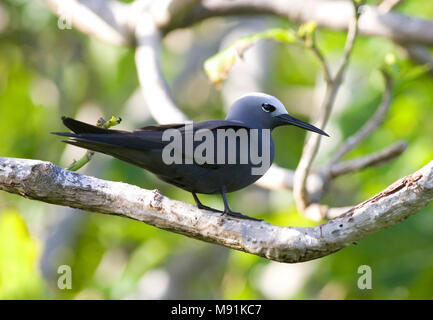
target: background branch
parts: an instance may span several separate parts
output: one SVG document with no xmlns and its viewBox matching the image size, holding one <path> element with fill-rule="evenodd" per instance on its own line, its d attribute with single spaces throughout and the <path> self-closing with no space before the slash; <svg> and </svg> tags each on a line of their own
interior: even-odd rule
<svg viewBox="0 0 433 320">
<path fill-rule="evenodd" d="M 72 27 L 76 28 L 84 33 L 92 36 L 104 42 L 116 45 L 127 45 L 132 43 L 133 38 L 131 35 L 130 25 L 132 10 L 132 5 L 128 5 L 114 0 L 42 0 L 50 9 L 54 13 L 58 15 L 60 19 L 64 19 L 63 23 L 72 23 Z"/>
<path fill-rule="evenodd" d="M 403 50 L 411 60 L 420 65 L 424 65 L 428 66 L 428 71 L 431 77 L 432 75 L 433 77 L 433 58 L 429 48 L 419 45 L 402 45 L 401 47 Z"/>
<path fill-rule="evenodd" d="M 136 33 L 136 38 L 137 46 L 135 56 L 140 86 L 149 110 L 155 120 L 160 124 L 175 123 L 183 123 L 189 119 L 176 105 L 172 98 L 168 87 L 162 72 L 160 62 L 161 38 L 159 30 L 153 20 L 152 16 L 144 11 L 137 26 Z"/>
<path fill-rule="evenodd" d="M 348 153 L 352 150 L 358 145 L 381 125 L 390 107 L 392 100 L 392 95 L 393 85 L 391 76 L 387 72 L 383 71 L 382 72 L 385 82 L 385 88 L 382 100 L 376 111 L 372 117 L 352 136 L 346 139 L 341 145 L 335 153 L 331 159 L 330 164 L 333 165 L 337 163 Z"/>
<path fill-rule="evenodd" d="M 314 20 L 319 26 L 336 30 L 347 30 L 353 15 L 352 5 L 350 1 L 328 0 L 275 0 L 271 1 L 265 0 L 204 0 L 183 19 L 190 25 L 207 18 L 217 16 L 262 14 L 270 14 L 279 16 L 295 22 L 303 23 Z M 433 34 L 425 31 L 433 29 L 433 21 L 412 17 L 399 13 L 391 11 L 383 13 L 375 6 L 364 5 L 362 9 L 359 26 L 360 35 L 380 36 L 404 43 L 416 43 L 433 46 Z M 159 26 L 165 30 L 170 30 L 172 26 L 168 23 Z"/>
<path fill-rule="evenodd" d="M 69 171 L 43 161 L 0 157 L 0 189 L 32 199 L 107 214 L 122 216 L 141 221 L 159 228 L 257 255 L 273 260 L 292 263 L 311 260 L 328 255 L 357 241 L 372 233 L 403 220 L 421 209 L 433 200 L 433 161 L 418 171 L 397 181 L 380 193 L 358 205 L 339 217 L 312 228 L 288 227 L 274 226 L 262 221 L 241 220 L 207 211 L 198 209 L 192 205 L 170 199 L 162 195 L 156 190 L 147 190 L 123 183 L 107 181 Z"/>
<path fill-rule="evenodd" d="M 396 8 L 396 7 L 402 3 L 402 0 L 383 0 L 378 7 L 378 10 L 383 13 L 386 13 Z"/>
<path fill-rule="evenodd" d="M 403 153 L 407 149 L 407 145 L 404 141 L 400 141 L 384 149 L 371 154 L 343 162 L 338 163 L 333 165 L 329 168 L 327 173 L 331 179 L 341 175 L 354 172 L 359 171 L 367 167 L 379 165 L 394 159 Z"/>
<path fill-rule="evenodd" d="M 257 15 L 270 14 L 283 17 L 295 22 L 304 23 L 310 21 L 316 21 L 318 26 L 338 30 L 348 30 L 353 13 L 350 1 L 326 0 L 276 0 L 272 1 L 264 0 L 205 0 L 197 3 L 193 0 L 188 0 L 186 6 L 169 4 L 180 1 L 156 1 L 164 4 L 149 8 L 158 27 L 164 34 L 173 29 L 189 26 L 210 17 L 234 15 Z M 42 0 L 57 15 L 62 4 L 69 3 L 73 9 L 69 13 L 75 27 L 87 34 L 92 35 L 103 41 L 117 45 L 132 44 L 134 40 L 134 32 L 140 11 L 136 7 L 147 8 L 148 1 L 136 1 L 131 4 L 126 4 L 113 0 Z M 433 30 L 433 21 L 409 16 L 395 12 L 381 13 L 377 6 L 363 6 L 359 27 L 359 34 L 385 37 L 403 44 L 422 44 L 428 46 L 433 46 L 433 34 L 424 30 Z M 84 16 L 86 21 L 82 21 Z"/>
<path fill-rule="evenodd" d="M 319 115 L 315 122 L 315 126 L 324 129 L 331 113 L 337 94 L 343 79 L 344 72 L 349 62 L 349 60 L 356 38 L 358 27 L 358 9 L 357 4 L 353 3 L 352 21 L 350 25 L 346 40 L 343 58 L 338 68 L 334 77 L 331 76 L 328 65 L 317 47 L 313 44 L 314 52 L 324 68 L 326 83 L 326 90 L 324 99 L 319 111 Z M 295 172 L 294 183 L 294 189 L 293 189 L 295 201 L 298 209 L 302 212 L 306 209 L 311 202 L 307 189 L 307 179 L 310 172 L 312 164 L 319 148 L 322 136 L 309 134 L 303 150 L 302 155 Z"/>
</svg>

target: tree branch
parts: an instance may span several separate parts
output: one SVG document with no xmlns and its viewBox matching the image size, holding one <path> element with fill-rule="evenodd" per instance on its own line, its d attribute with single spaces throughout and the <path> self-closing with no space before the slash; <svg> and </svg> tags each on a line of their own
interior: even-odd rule
<svg viewBox="0 0 433 320">
<path fill-rule="evenodd" d="M 135 56 L 140 86 L 146 101 L 149 110 L 153 117 L 157 122 L 162 124 L 173 123 L 181 123 L 188 121 L 188 117 L 177 107 L 171 96 L 168 86 L 162 73 L 160 62 L 161 38 L 160 33 L 151 15 L 144 12 L 136 28 L 136 38 L 137 46 Z"/>
<path fill-rule="evenodd" d="M 433 59 L 432 55 L 430 51 L 427 47 L 418 45 L 405 45 L 401 44 L 401 47 L 403 50 L 411 60 L 420 65 L 424 65 L 428 67 L 428 71 L 431 77 L 432 75 L 433 77 Z"/>
<path fill-rule="evenodd" d="M 399 5 L 401 4 L 402 0 L 383 0 L 378 7 L 379 12 L 384 13 L 386 13 L 394 9 Z"/>
<path fill-rule="evenodd" d="M 318 26 L 338 30 L 347 30 L 353 15 L 353 12 L 350 1 L 328 0 L 275 0 L 271 1 L 265 0 L 204 0 L 196 9 L 189 12 L 189 16 L 184 19 L 189 25 L 207 18 L 217 16 L 262 14 L 270 14 L 279 16 L 296 22 L 303 23 L 310 21 L 316 21 Z M 391 11 L 386 13 L 381 13 L 376 6 L 369 6 L 365 5 L 363 9 L 362 15 L 360 19 L 359 30 L 361 34 L 365 35 L 385 37 L 394 40 L 405 43 L 414 43 L 423 44 L 429 46 L 433 46 L 433 34 L 425 31 L 433 29 L 433 21 L 412 17 L 399 13 Z M 170 24 L 159 26 L 164 29 L 170 29 Z"/>
<path fill-rule="evenodd" d="M 337 94 L 343 79 L 344 73 L 348 64 L 358 31 L 358 22 L 359 18 L 357 5 L 353 1 L 352 8 L 352 18 L 346 40 L 343 58 L 338 68 L 334 77 L 331 76 L 326 62 L 317 47 L 313 45 L 314 51 L 324 67 L 326 82 L 326 90 L 324 100 L 320 109 L 318 118 L 315 122 L 315 126 L 324 129 L 331 113 Z M 294 196 L 297 207 L 302 212 L 306 209 L 311 202 L 307 188 L 307 179 L 310 173 L 312 164 L 319 148 L 322 135 L 309 135 L 306 143 L 303 149 L 302 155 L 296 170 L 294 180 Z"/>
<path fill-rule="evenodd" d="M 375 113 L 355 134 L 344 141 L 333 156 L 330 162 L 330 165 L 333 165 L 337 163 L 348 153 L 352 150 L 358 145 L 381 125 L 390 107 L 392 100 L 392 95 L 393 85 L 391 76 L 387 72 L 383 71 L 382 73 L 385 80 L 385 89 L 382 100 Z"/>
<path fill-rule="evenodd" d="M 400 141 L 382 150 L 375 152 L 374 153 L 340 163 L 334 164 L 328 169 L 327 173 L 329 176 L 329 178 L 334 178 L 341 175 L 354 172 L 359 171 L 365 168 L 382 164 L 391 160 L 399 156 L 406 150 L 407 146 L 406 142 Z"/>
<path fill-rule="evenodd" d="M 54 13 L 59 14 L 59 9 L 64 2 L 70 4 L 73 9 L 69 13 L 75 27 L 87 34 L 96 36 L 100 40 L 113 44 L 121 45 L 133 43 L 135 25 L 139 19 L 137 6 L 147 8 L 153 15 L 158 27 L 164 34 L 173 29 L 189 26 L 210 17 L 233 15 L 257 15 L 270 14 L 283 17 L 296 22 L 303 23 L 310 21 L 316 21 L 318 26 L 338 30 L 347 30 L 353 13 L 350 3 L 346 1 L 330 0 L 271 0 L 203 0 L 194 7 L 194 0 L 188 0 L 186 6 L 180 5 L 159 5 L 146 6 L 149 1 L 136 1 L 131 4 L 126 4 L 113 0 L 42 0 Z M 359 29 L 360 34 L 385 37 L 404 44 L 415 43 L 433 47 L 433 33 L 424 31 L 433 29 L 433 21 L 409 16 L 391 11 L 383 14 L 376 6 L 365 6 L 360 20 Z"/>
<path fill-rule="evenodd" d="M 86 34 L 93 36 L 101 41 L 116 45 L 127 45 L 133 43 L 131 34 L 131 27 L 130 22 L 133 21 L 132 16 L 132 5 L 125 4 L 114 0 L 41 0 L 48 6 L 52 12 L 56 14 L 74 27 Z"/>
<path fill-rule="evenodd" d="M 291 263 L 311 260 L 331 254 L 370 234 L 403 220 L 421 209 L 433 200 L 433 161 L 418 171 L 397 181 L 380 193 L 353 208 L 349 211 L 333 220 L 312 228 L 288 227 L 281 227 L 262 222 L 238 219 L 199 209 L 189 204 L 167 198 L 155 190 L 147 190 L 123 183 L 106 181 L 69 171 L 44 161 L 0 157 L 0 190 L 49 203 L 77 208 L 90 211 L 121 216 L 141 221 L 150 225 L 197 239 L 221 245 L 278 261 Z"/>
</svg>

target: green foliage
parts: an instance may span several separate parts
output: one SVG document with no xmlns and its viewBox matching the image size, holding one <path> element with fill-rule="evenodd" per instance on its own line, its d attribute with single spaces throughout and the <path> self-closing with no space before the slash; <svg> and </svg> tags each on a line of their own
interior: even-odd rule
<svg viewBox="0 0 433 320">
<path fill-rule="evenodd" d="M 214 84 L 221 84 L 227 77 L 230 70 L 238 58 L 242 58 L 245 51 L 258 41 L 263 40 L 271 40 L 286 43 L 295 43 L 297 40 L 296 34 L 293 30 L 287 29 L 270 29 L 263 32 L 253 34 L 242 38 L 236 41 L 227 48 L 208 59 L 204 62 L 204 67 L 210 81 Z"/>
<path fill-rule="evenodd" d="M 25 222 L 23 221 L 18 212 L 11 210 L 0 213 L 0 299 L 35 299 L 41 297 L 44 293 L 44 284 L 37 266 L 38 261 L 40 254 L 40 246 L 35 239 L 32 239 L 28 232 Z"/>
</svg>

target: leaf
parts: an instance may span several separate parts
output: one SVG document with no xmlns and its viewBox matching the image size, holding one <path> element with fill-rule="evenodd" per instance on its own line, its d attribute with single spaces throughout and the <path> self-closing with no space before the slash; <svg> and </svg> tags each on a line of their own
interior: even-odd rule
<svg viewBox="0 0 433 320">
<path fill-rule="evenodd" d="M 302 38 L 303 39 L 310 37 L 313 35 L 317 27 L 317 23 L 313 21 L 310 21 L 306 23 L 299 26 L 297 33 L 298 37 Z"/>
<path fill-rule="evenodd" d="M 30 299 L 41 298 L 44 291 L 43 281 L 38 269 L 39 252 L 40 252 L 38 244 L 35 240 L 30 237 L 25 223 L 17 212 L 12 210 L 1 212 L 0 219 L 0 299 Z"/>
<path fill-rule="evenodd" d="M 205 61 L 204 66 L 205 71 L 209 79 L 213 84 L 218 85 L 222 83 L 227 78 L 228 74 L 238 58 L 242 58 L 245 51 L 257 42 L 261 40 L 271 40 L 286 43 L 296 43 L 298 40 L 295 32 L 290 29 L 281 29 L 277 28 L 275 29 L 271 29 L 241 38 L 227 48 L 211 57 Z"/>
</svg>

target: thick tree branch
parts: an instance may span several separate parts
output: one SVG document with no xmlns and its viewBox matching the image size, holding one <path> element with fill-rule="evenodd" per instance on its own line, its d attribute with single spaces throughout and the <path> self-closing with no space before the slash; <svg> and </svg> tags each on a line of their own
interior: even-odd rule
<svg viewBox="0 0 433 320">
<path fill-rule="evenodd" d="M 176 105 L 172 98 L 168 87 L 162 72 L 160 62 L 161 38 L 160 33 L 153 20 L 152 16 L 144 12 L 136 28 L 136 37 L 137 47 L 135 57 L 137 66 L 137 70 L 141 89 L 145 98 L 148 108 L 153 117 L 157 122 L 162 124 L 173 123 L 183 123 L 189 119 Z"/>
<path fill-rule="evenodd" d="M 353 12 L 350 1 L 328 0 L 275 0 L 271 1 L 265 0 L 204 0 L 195 10 L 191 11 L 184 21 L 188 21 L 189 25 L 193 22 L 200 21 L 209 17 L 233 15 L 270 14 L 280 16 L 296 22 L 303 23 L 310 21 L 316 21 L 318 26 L 338 30 L 347 30 L 353 15 Z M 379 36 L 405 43 L 414 43 L 423 44 L 429 46 L 433 46 L 433 34 L 424 30 L 432 30 L 433 26 L 433 21 L 411 17 L 403 14 L 391 11 L 386 13 L 381 13 L 377 7 L 373 6 L 363 6 L 363 10 L 359 25 L 359 32 L 364 35 Z M 162 28 L 170 29 L 170 24 L 161 25 Z"/>
<path fill-rule="evenodd" d="M 401 4 L 402 0 L 383 0 L 378 7 L 379 12 L 384 13 L 386 13 L 394 9 L 399 5 Z"/>
<path fill-rule="evenodd" d="M 59 14 L 59 8 L 66 3 L 74 9 L 68 13 L 73 21 L 73 25 L 85 33 L 93 35 L 106 42 L 119 45 L 133 43 L 135 25 L 139 18 L 137 7 L 147 8 L 152 14 L 158 27 L 165 33 L 176 28 L 189 26 L 210 17 L 233 15 L 270 14 L 280 16 L 301 23 L 312 21 L 317 22 L 319 26 L 337 30 L 347 30 L 353 15 L 350 1 L 326 0 L 229 0 L 205 0 L 196 5 L 192 6 L 196 1 L 192 0 L 186 1 L 186 5 L 178 5 L 179 1 L 155 1 L 154 5 L 147 4 L 152 1 L 136 1 L 131 4 L 124 4 L 114 0 L 43 0 L 54 13 Z M 415 43 L 433 47 L 433 33 L 425 31 L 433 29 L 433 21 L 412 17 L 392 11 L 383 13 L 376 6 L 365 6 L 360 20 L 359 29 L 360 34 L 385 37 L 404 44 Z"/>
<path fill-rule="evenodd" d="M 72 23 L 72 27 L 76 28 L 86 34 L 93 36 L 98 39 L 105 42 L 116 45 L 127 45 L 133 43 L 133 39 L 132 35 L 130 22 L 133 21 L 132 16 L 133 11 L 132 6 L 113 0 L 42 0 L 50 9 L 53 13 L 57 14 L 64 24 Z"/>
<path fill-rule="evenodd" d="M 281 227 L 262 222 L 238 219 L 195 208 L 191 205 L 165 197 L 156 190 L 147 190 L 123 183 L 107 181 L 65 170 L 50 163 L 37 160 L 6 158 L 0 158 L 0 189 L 35 200 L 107 214 L 122 216 L 141 221 L 159 228 L 257 255 L 273 260 L 291 263 L 311 260 L 328 255 L 357 241 L 372 233 L 399 222 L 417 212 L 433 200 L 433 161 L 418 171 L 397 181 L 385 190 L 353 208 L 341 216 L 313 228 Z"/>
</svg>

